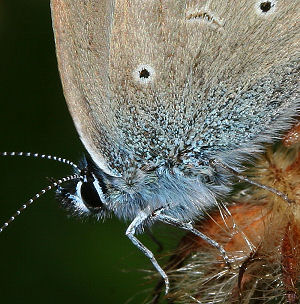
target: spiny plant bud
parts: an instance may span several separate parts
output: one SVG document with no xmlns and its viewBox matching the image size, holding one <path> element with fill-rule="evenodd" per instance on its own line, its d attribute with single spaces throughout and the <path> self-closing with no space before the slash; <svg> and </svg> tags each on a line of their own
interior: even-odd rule
<svg viewBox="0 0 300 304">
<path fill-rule="evenodd" d="M 249 304 L 282 303 L 295 304 L 299 302 L 300 291 L 299 287 L 300 265 L 300 138 L 300 128 L 298 123 L 283 139 L 280 143 L 267 147 L 266 152 L 244 173 L 251 179 L 285 193 L 289 197 L 290 202 L 285 201 L 277 195 L 263 189 L 247 185 L 243 190 L 239 190 L 232 197 L 233 202 L 210 214 L 205 221 L 200 222 L 195 226 L 204 233 L 215 240 L 224 247 L 230 260 L 230 267 L 227 266 L 217 250 L 203 241 L 189 233 L 182 239 L 175 253 L 170 260 L 168 267 L 168 272 L 173 288 L 168 296 L 170 303 L 230 303 Z"/>
</svg>

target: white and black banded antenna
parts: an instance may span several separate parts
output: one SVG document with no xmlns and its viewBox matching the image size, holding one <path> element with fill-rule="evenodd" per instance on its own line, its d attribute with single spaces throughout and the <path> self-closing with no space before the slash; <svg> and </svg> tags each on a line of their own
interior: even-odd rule
<svg viewBox="0 0 300 304">
<path fill-rule="evenodd" d="M 15 157 L 13 156 L 26 157 L 30 157 L 44 159 L 53 160 L 62 163 L 66 164 L 72 167 L 77 173 L 64 177 L 54 181 L 50 184 L 37 193 L 20 207 L 0 228 L 0 233 L 12 223 L 15 219 L 18 216 L 34 202 L 47 192 L 55 188 L 61 184 L 73 180 L 81 178 L 80 170 L 76 164 L 71 161 L 64 158 L 58 157 L 56 156 L 37 153 L 27 152 L 0 152 L 0 156 L 8 156 Z"/>
<path fill-rule="evenodd" d="M 19 156 L 20 157 L 27 157 L 45 159 L 52 160 L 69 165 L 73 167 L 76 171 L 80 171 L 80 170 L 76 164 L 71 161 L 67 159 L 51 155 L 43 154 L 39 153 L 25 152 L 0 152 L 0 157 L 8 156 L 13 157 Z"/>
</svg>

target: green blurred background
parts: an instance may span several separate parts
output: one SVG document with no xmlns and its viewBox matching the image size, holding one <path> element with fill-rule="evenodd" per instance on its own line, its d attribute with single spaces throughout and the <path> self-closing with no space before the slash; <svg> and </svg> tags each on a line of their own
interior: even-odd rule
<svg viewBox="0 0 300 304">
<path fill-rule="evenodd" d="M 130 242 L 124 235 L 126 224 L 114 219 L 108 220 L 104 223 L 97 223 L 70 218 L 54 199 L 53 192 L 40 199 L 20 216 L 0 237 L 0 303 L 41 303 L 46 304 L 75 303 L 142 303 L 156 282 L 149 283 L 141 269 L 151 269 L 150 263 Z M 66 157 L 75 161 L 79 160 L 84 150 L 79 140 L 66 106 L 63 96 L 57 69 L 50 15 L 49 2 L 44 0 L 1 0 L 0 5 L 0 59 L 0 97 L 1 151 L 23 151 L 42 152 Z M 59 177 L 71 174 L 69 167 L 56 162 L 15 158 L 0 158 L 1 168 L 1 180 L 0 217 L 1 223 L 11 216 L 20 205 L 49 183 L 45 177 Z M 157 247 L 143 235 L 140 239 L 154 251 Z M 168 234 L 164 227 L 162 232 L 168 240 Z"/>
</svg>

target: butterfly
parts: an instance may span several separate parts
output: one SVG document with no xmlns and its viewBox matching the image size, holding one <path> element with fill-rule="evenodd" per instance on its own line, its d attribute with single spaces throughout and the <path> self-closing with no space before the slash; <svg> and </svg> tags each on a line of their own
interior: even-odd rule
<svg viewBox="0 0 300 304">
<path fill-rule="evenodd" d="M 64 187 L 65 179 L 52 183 L 57 189 L 57 195 L 65 206 L 81 215 L 90 215 L 100 219 L 112 214 L 123 220 L 131 221 L 125 235 L 146 255 L 163 278 L 168 292 L 169 284 L 168 276 L 158 263 L 153 253 L 139 241 L 136 235 L 158 221 L 178 227 L 193 233 L 219 250 L 229 268 L 230 261 L 223 246 L 194 227 L 192 222 L 202 217 L 211 209 L 218 207 L 218 200 L 227 195 L 232 187 L 232 176 L 241 177 L 242 163 L 262 150 L 262 143 L 272 142 L 285 130 L 291 126 L 298 112 L 299 102 L 298 80 L 299 76 L 299 2 L 294 0 L 208 1 L 192 0 L 182 1 L 170 0 L 164 1 L 52 0 L 51 5 L 58 64 L 65 96 L 71 116 L 87 153 L 80 166 L 74 166 L 75 172 Z M 287 200 L 285 195 L 269 187 L 269 190 Z"/>
</svg>

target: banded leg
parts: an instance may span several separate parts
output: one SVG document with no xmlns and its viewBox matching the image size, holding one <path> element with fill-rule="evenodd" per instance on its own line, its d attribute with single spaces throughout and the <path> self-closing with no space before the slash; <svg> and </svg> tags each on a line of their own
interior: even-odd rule
<svg viewBox="0 0 300 304">
<path fill-rule="evenodd" d="M 224 260 L 228 267 L 230 267 L 230 261 L 224 248 L 217 242 L 210 238 L 206 235 L 202 233 L 198 230 L 194 228 L 192 224 L 188 222 L 183 222 L 175 218 L 162 214 L 162 210 L 159 210 L 158 213 L 154 213 L 153 217 L 158 220 L 164 223 L 189 231 L 198 236 L 209 244 L 216 248 L 221 254 L 222 255 Z"/>
<path fill-rule="evenodd" d="M 162 277 L 165 283 L 166 289 L 165 293 L 167 294 L 169 290 L 169 280 L 167 275 L 164 271 L 160 266 L 154 256 L 152 252 L 137 239 L 135 235 L 137 229 L 144 224 L 147 219 L 157 217 L 150 214 L 150 215 L 143 211 L 141 211 L 138 215 L 132 222 L 129 226 L 126 231 L 126 235 L 136 247 L 144 253 L 150 260 L 155 268 L 159 273 Z"/>
<path fill-rule="evenodd" d="M 173 218 L 162 213 L 163 212 L 168 210 L 168 208 L 161 208 L 149 214 L 145 211 L 141 211 L 138 215 L 132 222 L 126 230 L 126 234 L 133 244 L 147 256 L 150 260 L 155 268 L 159 273 L 162 277 L 165 283 L 166 289 L 166 295 L 169 290 L 169 280 L 167 275 L 163 269 L 159 265 L 152 252 L 139 241 L 135 236 L 136 231 L 140 226 L 141 228 L 148 219 L 153 221 L 158 220 L 162 222 L 191 232 L 199 237 L 217 249 L 222 255 L 224 260 L 228 267 L 230 267 L 230 261 L 224 248 L 218 243 L 201 232 L 194 228 L 192 224 L 188 222 L 183 222 L 175 218 Z"/>
</svg>

